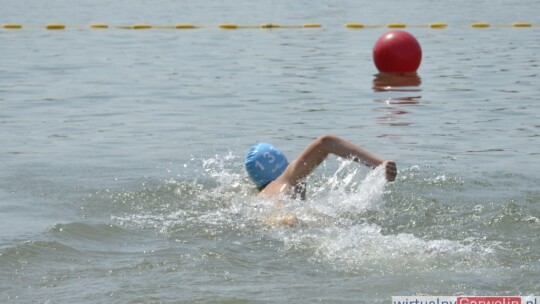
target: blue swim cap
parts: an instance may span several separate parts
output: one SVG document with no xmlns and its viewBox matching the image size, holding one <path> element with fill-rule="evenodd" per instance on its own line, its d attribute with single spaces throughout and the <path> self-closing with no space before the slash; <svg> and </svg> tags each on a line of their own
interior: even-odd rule
<svg viewBox="0 0 540 304">
<path fill-rule="evenodd" d="M 272 145 L 265 143 L 260 143 L 251 147 L 245 157 L 245 166 L 250 178 L 256 185 L 258 189 L 262 189 L 268 184 L 280 176 L 286 168 L 288 164 L 286 157 L 277 149 Z"/>
</svg>

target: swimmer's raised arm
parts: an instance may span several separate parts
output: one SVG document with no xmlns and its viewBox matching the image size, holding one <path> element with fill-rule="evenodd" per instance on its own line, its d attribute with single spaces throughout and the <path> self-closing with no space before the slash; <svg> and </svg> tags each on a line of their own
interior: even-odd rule
<svg viewBox="0 0 540 304">
<path fill-rule="evenodd" d="M 386 161 L 367 151 L 362 148 L 334 135 L 322 135 L 305 148 L 298 158 L 291 162 L 280 178 L 286 179 L 289 183 L 293 185 L 297 184 L 313 172 L 314 169 L 324 161 L 328 154 L 334 154 L 338 156 L 356 161 L 370 167 L 376 167 L 384 164 L 387 181 L 393 181 L 397 173 L 395 162 L 391 161 Z"/>
<path fill-rule="evenodd" d="M 305 197 L 305 188 L 303 185 L 305 178 L 312 173 L 315 168 L 322 163 L 329 154 L 334 154 L 341 157 L 351 159 L 370 167 L 384 166 L 387 181 L 393 181 L 397 173 L 395 161 L 385 160 L 345 140 L 333 135 L 322 135 L 307 146 L 297 159 L 288 164 L 286 157 L 281 152 L 271 145 L 266 143 L 260 143 L 251 147 L 245 157 L 245 163 L 246 169 L 250 178 L 255 184 L 259 190 L 259 196 L 264 197 L 270 197 L 284 194 L 294 196 L 299 193 L 302 199 Z"/>
</svg>

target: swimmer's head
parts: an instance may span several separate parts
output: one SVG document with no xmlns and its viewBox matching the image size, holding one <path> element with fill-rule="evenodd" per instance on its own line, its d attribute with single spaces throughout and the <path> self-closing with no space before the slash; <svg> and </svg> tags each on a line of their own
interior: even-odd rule
<svg viewBox="0 0 540 304">
<path fill-rule="evenodd" d="M 260 143 L 251 147 L 246 155 L 244 160 L 246 169 L 250 178 L 256 185 L 259 190 L 261 190 L 267 185 L 281 175 L 286 168 L 288 164 L 286 157 L 280 151 L 270 144 L 264 143 Z"/>
</svg>

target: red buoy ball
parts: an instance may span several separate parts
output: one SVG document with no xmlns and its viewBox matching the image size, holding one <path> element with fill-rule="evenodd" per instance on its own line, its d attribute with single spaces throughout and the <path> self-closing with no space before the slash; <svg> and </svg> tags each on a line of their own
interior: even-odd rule
<svg viewBox="0 0 540 304">
<path fill-rule="evenodd" d="M 415 37 L 406 31 L 398 30 L 392 30 L 382 35 L 377 41 L 373 49 L 373 57 L 375 65 L 381 73 L 409 73 L 416 72 L 420 65 L 422 56 L 421 46 Z"/>
</svg>

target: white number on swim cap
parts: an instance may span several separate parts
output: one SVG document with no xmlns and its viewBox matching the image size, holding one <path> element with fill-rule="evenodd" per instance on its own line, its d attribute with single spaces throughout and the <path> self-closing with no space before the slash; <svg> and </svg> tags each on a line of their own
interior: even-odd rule
<svg viewBox="0 0 540 304">
<path fill-rule="evenodd" d="M 267 162 L 271 164 L 275 162 L 275 156 L 269 153 L 270 152 L 266 152 L 262 155 L 266 158 L 270 158 L 271 159 Z"/>
<path fill-rule="evenodd" d="M 259 161 L 255 161 L 255 166 L 264 171 L 265 169 L 265 168 Z"/>
<path fill-rule="evenodd" d="M 277 164 L 272 171 L 272 173 L 274 173 L 278 170 L 283 167 L 284 164 L 282 163 L 278 164 Z"/>
</svg>

